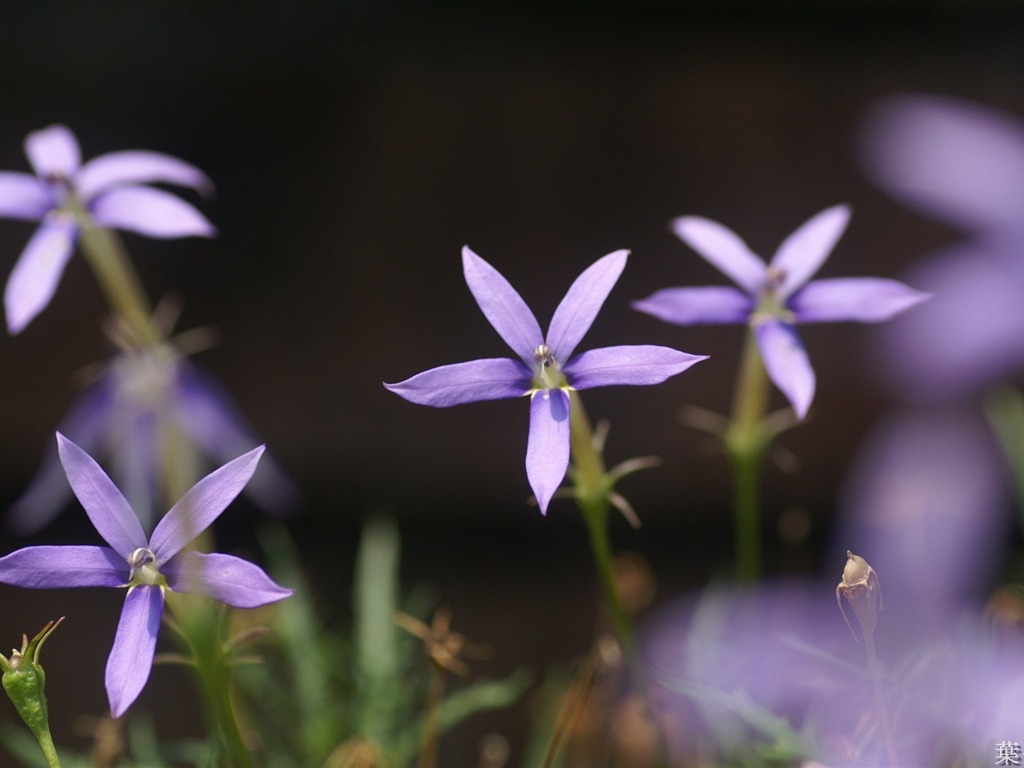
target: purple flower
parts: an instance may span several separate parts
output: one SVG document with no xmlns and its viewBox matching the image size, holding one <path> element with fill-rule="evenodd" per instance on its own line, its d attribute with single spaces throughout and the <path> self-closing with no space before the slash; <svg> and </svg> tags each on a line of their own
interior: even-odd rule
<svg viewBox="0 0 1024 768">
<path fill-rule="evenodd" d="M 876 278 L 845 278 L 808 281 L 819 270 L 845 228 L 851 213 L 847 206 L 839 204 L 812 217 L 781 244 L 769 264 L 753 253 L 735 233 L 718 223 L 699 217 L 680 217 L 672 222 L 675 233 L 710 263 L 736 282 L 742 290 L 726 286 L 663 289 L 633 304 L 634 308 L 678 325 L 749 322 L 753 328 L 768 376 L 788 399 L 799 418 L 804 418 L 814 397 L 815 375 L 795 328 L 796 323 L 839 321 L 877 322 L 886 320 L 929 297 L 895 280 Z"/>
<path fill-rule="evenodd" d="M 916 264 L 908 274 L 915 283 L 935 293 L 935 301 L 895 323 L 879 341 L 885 364 L 899 390 L 938 399 L 954 398 L 1019 373 L 1024 363 L 1024 261 L 1021 257 L 1024 237 L 1024 122 L 985 107 L 951 98 L 915 95 L 888 98 L 873 109 L 863 127 L 862 148 L 866 172 L 877 184 L 917 210 L 944 221 L 963 233 L 965 237 Z"/>
<path fill-rule="evenodd" d="M 82 227 L 91 225 L 128 230 L 152 237 L 214 236 L 214 226 L 192 206 L 170 193 L 143 185 L 157 181 L 207 191 L 212 185 L 202 171 L 177 158 L 151 151 L 123 151 L 104 154 L 82 165 L 79 145 L 73 133 L 63 125 L 54 125 L 27 135 L 24 148 L 36 175 L 0 171 L 0 216 L 42 222 L 18 260 L 7 282 L 4 297 L 8 329 L 13 335 L 21 331 L 50 301 Z"/>
<path fill-rule="evenodd" d="M 628 252 L 620 249 L 601 258 L 578 276 L 556 309 L 546 337 L 524 300 L 498 271 L 465 246 L 462 253 L 465 279 L 484 315 L 520 359 L 484 359 L 434 368 L 397 384 L 384 384 L 388 389 L 412 402 L 441 408 L 469 402 L 531 396 L 530 424 L 526 460 L 527 476 L 543 513 L 566 473 L 570 454 L 570 391 L 610 385 L 644 385 L 660 383 L 706 358 L 652 345 L 606 347 L 572 355 L 576 347 L 589 328 L 625 266 Z"/>
<path fill-rule="evenodd" d="M 161 499 L 166 498 L 162 466 L 192 467 L 196 451 L 219 465 L 256 446 L 259 442 L 222 386 L 210 374 L 183 356 L 170 342 L 149 347 L 128 349 L 115 356 L 98 379 L 89 385 L 60 425 L 60 431 L 90 454 L 111 461 L 112 474 L 146 530 L 151 529 Z M 51 521 L 61 510 L 71 494 L 54 444 L 25 492 L 12 506 L 6 523 L 13 531 L 23 535 L 35 532 Z M 265 456 L 246 491 L 261 507 L 274 514 L 285 514 L 295 505 L 298 493 L 293 483 L 270 456 Z"/>
<path fill-rule="evenodd" d="M 30 588 L 111 587 L 128 589 L 106 670 L 105 681 L 112 715 L 119 718 L 141 693 L 150 673 L 166 590 L 201 594 L 237 608 L 257 607 L 286 598 L 293 592 L 274 583 L 259 567 L 230 555 L 183 550 L 214 521 L 250 479 L 264 450 L 261 446 L 239 457 L 202 479 L 170 509 L 147 540 L 138 518 L 122 494 L 94 460 L 74 443 L 57 433 L 60 456 L 70 484 L 97 531 L 110 546 L 30 546 L 0 558 L 0 582 Z"/>
</svg>

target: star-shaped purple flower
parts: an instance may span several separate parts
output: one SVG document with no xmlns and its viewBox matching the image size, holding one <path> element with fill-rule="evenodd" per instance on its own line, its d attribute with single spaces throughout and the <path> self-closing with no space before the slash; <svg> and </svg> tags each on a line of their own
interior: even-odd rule
<svg viewBox="0 0 1024 768">
<path fill-rule="evenodd" d="M 105 681 L 112 715 L 119 718 L 140 694 L 150 674 L 166 590 L 201 594 L 237 608 L 257 607 L 288 597 L 293 592 L 276 584 L 259 567 L 230 555 L 184 551 L 189 543 L 214 521 L 249 481 L 264 450 L 261 446 L 239 457 L 199 481 L 166 513 L 148 540 L 134 511 L 100 466 L 78 446 L 57 433 L 60 457 L 74 492 L 95 527 L 109 546 L 30 546 L 0 558 L 0 582 L 30 588 L 112 587 L 128 589 L 106 670 Z"/>
<path fill-rule="evenodd" d="M 185 357 L 170 341 L 151 346 L 123 350 L 106 365 L 101 375 L 85 389 L 69 413 L 61 422 L 58 430 L 90 454 L 109 465 L 116 482 L 148 531 L 164 497 L 162 466 L 194 464 L 197 453 L 216 466 L 260 444 L 224 387 L 208 372 Z M 25 492 L 11 507 L 6 522 L 12 531 L 25 536 L 41 529 L 59 513 L 71 495 L 54 444 Z M 283 515 L 295 508 L 299 493 L 294 483 L 269 454 L 264 456 L 245 492 L 270 514 Z"/>
<path fill-rule="evenodd" d="M 628 252 L 620 249 L 601 258 L 578 277 L 556 309 L 546 337 L 529 307 L 505 278 L 466 246 L 462 251 L 465 279 L 485 317 L 520 359 L 484 359 L 433 368 L 397 384 L 384 384 L 388 389 L 412 402 L 441 408 L 470 402 L 530 396 L 531 404 L 526 466 L 528 478 L 543 514 L 566 473 L 570 455 L 570 391 L 612 385 L 645 385 L 661 383 L 707 357 L 651 345 L 605 347 L 573 355 L 575 348 L 586 333 L 626 264 Z"/>
<path fill-rule="evenodd" d="M 172 156 L 150 151 L 120 151 L 102 155 L 82 164 L 78 141 L 66 126 L 54 125 L 27 135 L 24 150 L 36 174 L 0 171 L 0 216 L 42 222 L 18 260 L 6 284 L 4 299 L 9 332 L 16 335 L 50 302 L 83 225 L 123 229 L 158 238 L 215 235 L 214 226 L 194 207 L 170 193 L 144 185 L 155 181 L 194 188 L 204 193 L 213 188 L 208 178 L 197 168 Z"/>
<path fill-rule="evenodd" d="M 851 211 L 843 204 L 817 214 L 786 238 L 767 265 L 733 231 L 709 219 L 689 216 L 675 219 L 672 224 L 675 233 L 709 262 L 737 283 L 742 290 L 725 286 L 663 289 L 632 305 L 637 309 L 674 324 L 751 323 L 768 376 L 788 399 L 799 418 L 804 418 L 814 397 L 815 375 L 795 328 L 796 323 L 839 321 L 882 322 L 929 297 L 896 280 L 877 278 L 843 278 L 808 281 L 821 267 L 848 223 Z"/>
</svg>

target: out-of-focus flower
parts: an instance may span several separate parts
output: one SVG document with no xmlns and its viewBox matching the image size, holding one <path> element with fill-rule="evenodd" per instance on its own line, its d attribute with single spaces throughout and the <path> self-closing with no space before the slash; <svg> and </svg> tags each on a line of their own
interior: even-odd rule
<svg viewBox="0 0 1024 768">
<path fill-rule="evenodd" d="M 757 755 L 794 764 L 812 756 L 826 765 L 887 765 L 879 733 L 863 645 L 852 638 L 835 606 L 835 581 L 768 583 L 736 590 L 725 587 L 705 589 L 698 595 L 663 606 L 642 628 L 651 688 L 662 714 L 677 734 L 671 745 L 676 762 L 726 764 Z M 879 659 L 886 671 L 881 683 L 892 712 L 902 765 L 985 764 L 1002 733 L 1018 728 L 1024 699 L 1024 647 L 1000 648 L 993 644 L 990 630 L 977 612 L 965 611 L 949 616 L 941 628 L 918 626 L 916 631 L 894 632 L 891 623 L 913 606 L 913 599 L 886 577 L 886 611 L 879 613 L 875 639 Z"/>
<path fill-rule="evenodd" d="M 128 589 L 104 678 L 112 715 L 119 718 L 140 694 L 150 674 L 166 590 L 197 593 L 238 608 L 257 607 L 286 598 L 293 592 L 276 584 L 259 567 L 231 555 L 185 551 L 188 544 L 214 522 L 250 479 L 263 452 L 262 446 L 240 456 L 199 481 L 166 514 L 148 539 L 128 502 L 95 461 L 79 447 L 58 433 L 59 454 L 71 486 L 106 546 L 29 546 L 0 558 L 0 582 L 30 588 L 111 587 Z"/>
<path fill-rule="evenodd" d="M 886 577 L 886 606 L 901 606 L 887 614 L 888 631 L 916 635 L 930 627 L 941 626 L 979 602 L 994 580 L 1006 546 L 1005 533 L 1009 520 L 1009 493 L 998 447 L 987 425 L 972 412 L 932 409 L 896 414 L 881 424 L 863 444 L 845 484 L 836 534 L 834 560 L 847 548 L 868 556 L 872 565 Z"/>
<path fill-rule="evenodd" d="M 527 476 L 543 513 L 566 473 L 570 455 L 570 391 L 612 385 L 644 385 L 660 383 L 706 357 L 652 345 L 606 347 L 573 355 L 574 350 L 590 326 L 624 268 L 629 252 L 622 250 L 603 256 L 576 279 L 555 311 L 546 337 L 524 300 L 498 271 L 466 247 L 462 251 L 465 279 L 485 317 L 520 359 L 483 359 L 431 369 L 399 383 L 384 386 L 413 403 L 442 407 L 478 401 L 530 396 L 531 406 L 526 462 Z"/>
<path fill-rule="evenodd" d="M 156 345 L 126 348 L 108 363 L 100 376 L 88 386 L 58 429 L 90 454 L 110 461 L 111 471 L 147 531 L 152 528 L 155 515 L 175 483 L 166 473 L 173 468 L 190 483 L 199 473 L 196 463 L 199 454 L 217 466 L 260 444 L 226 391 L 210 374 L 187 359 L 170 341 Z M 7 526 L 18 534 L 29 534 L 45 526 L 61 511 L 71 495 L 54 445 L 49 448 L 38 471 L 23 495 L 10 507 Z M 265 456 L 246 490 L 251 499 L 272 514 L 285 514 L 293 508 L 299 494 L 293 482 L 269 456 Z"/>
<path fill-rule="evenodd" d="M 158 238 L 194 236 L 212 237 L 216 232 L 212 224 L 190 204 L 163 190 L 144 185 L 157 182 L 189 187 L 205 192 L 213 188 L 208 178 L 197 168 L 172 156 L 150 151 L 121 151 L 101 155 L 83 164 L 77 139 L 65 125 L 54 125 L 27 135 L 24 149 L 35 174 L 0 172 L 0 216 L 42 222 L 12 269 L 4 294 L 8 332 L 17 334 L 46 307 L 52 297 L 83 226 L 95 226 L 123 229 Z"/>
<path fill-rule="evenodd" d="M 712 286 L 663 289 L 633 304 L 634 308 L 678 325 L 734 323 L 749 323 L 753 328 L 768 376 L 788 399 L 799 418 L 804 418 L 815 394 L 815 374 L 794 326 L 799 323 L 841 321 L 882 322 L 926 299 L 927 295 L 895 280 L 876 278 L 822 279 L 808 282 L 823 264 L 848 223 L 851 211 L 844 204 L 821 211 L 786 238 L 767 265 L 733 231 L 709 219 L 689 216 L 675 219 L 672 224 L 675 233 L 710 263 L 736 282 L 739 288 Z"/>
<path fill-rule="evenodd" d="M 862 152 L 867 173 L 879 185 L 910 206 L 946 222 L 964 234 L 966 238 L 908 271 L 908 278 L 936 296 L 932 302 L 894 323 L 878 341 L 885 364 L 899 390 L 932 398 L 958 397 L 1024 369 L 1024 256 L 1024 122 L 974 104 L 950 98 L 925 96 L 900 96 L 881 102 L 870 114 L 864 126 Z"/>
</svg>

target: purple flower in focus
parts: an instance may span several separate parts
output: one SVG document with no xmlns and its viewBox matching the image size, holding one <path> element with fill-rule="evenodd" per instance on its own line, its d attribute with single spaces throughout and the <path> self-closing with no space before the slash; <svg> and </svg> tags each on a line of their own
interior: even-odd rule
<svg viewBox="0 0 1024 768">
<path fill-rule="evenodd" d="M 897 281 L 879 278 L 845 278 L 808 281 L 819 270 L 845 228 L 851 212 L 846 205 L 831 207 L 811 218 L 783 242 L 767 265 L 733 231 L 709 219 L 689 216 L 675 219 L 672 224 L 675 234 L 741 287 L 701 287 L 664 289 L 632 304 L 636 309 L 678 325 L 749 322 L 753 328 L 768 376 L 788 399 L 799 418 L 804 418 L 814 397 L 815 375 L 795 328 L 796 323 L 840 321 L 881 322 L 924 300 L 928 296 Z"/>
<path fill-rule="evenodd" d="M 261 568 L 231 555 L 185 551 L 188 544 L 214 521 L 249 481 L 264 450 L 261 446 L 239 457 L 199 481 L 165 514 L 148 541 L 135 513 L 111 480 L 88 454 L 58 432 L 59 453 L 70 484 L 97 531 L 109 546 L 30 546 L 0 558 L 0 582 L 28 588 L 114 587 L 128 590 L 106 669 L 105 682 L 112 715 L 120 718 L 140 694 L 150 674 L 166 590 L 201 594 L 237 608 L 257 607 L 286 598 L 293 592 L 274 583 Z"/>
<path fill-rule="evenodd" d="M 9 333 L 17 334 L 50 302 L 82 227 L 91 225 L 128 230 L 152 237 L 214 236 L 214 226 L 191 205 L 167 192 L 143 185 L 157 181 L 206 191 L 212 188 L 209 180 L 198 168 L 171 156 L 151 151 L 121 151 L 101 155 L 83 164 L 75 135 L 63 125 L 54 125 L 27 135 L 24 150 L 36 174 L 0 171 L 0 216 L 42 222 L 14 266 L 6 286 L 4 300 Z"/>
<path fill-rule="evenodd" d="M 565 475 L 570 457 L 570 391 L 612 385 L 646 385 L 660 383 L 706 357 L 652 345 L 606 347 L 574 355 L 574 350 L 589 328 L 625 266 L 628 252 L 620 249 L 601 258 L 578 276 L 556 309 L 546 336 L 526 303 L 502 275 L 466 246 L 462 251 L 465 280 L 487 319 L 520 359 L 483 359 L 435 368 L 398 383 L 384 386 L 411 402 L 438 407 L 480 401 L 530 396 L 531 406 L 526 462 L 527 476 L 543 514 Z"/>
<path fill-rule="evenodd" d="M 862 149 L 867 174 L 880 186 L 914 208 L 948 223 L 968 237 L 914 267 L 909 274 L 914 283 L 934 292 L 936 299 L 893 325 L 879 342 L 887 365 L 900 389 L 931 397 L 956 396 L 990 384 L 1024 368 L 1024 257 L 1024 123 L 1011 117 L 964 101 L 944 97 L 902 96 L 885 100 L 872 111 L 864 126 Z"/>
<path fill-rule="evenodd" d="M 167 495 L 164 468 L 174 466 L 191 477 L 198 476 L 197 453 L 218 465 L 256 447 L 259 442 L 226 391 L 210 374 L 190 361 L 169 342 L 142 348 L 129 348 L 114 357 L 97 380 L 91 382 L 58 429 L 91 455 L 111 460 L 112 473 L 146 530 L 151 529 L 158 509 Z M 7 522 L 12 531 L 23 535 L 35 532 L 51 521 L 62 509 L 71 494 L 54 444 L 24 494 L 11 507 Z M 269 513 L 284 514 L 294 506 L 299 493 L 285 472 L 267 454 L 246 489 L 247 494 Z"/>
</svg>

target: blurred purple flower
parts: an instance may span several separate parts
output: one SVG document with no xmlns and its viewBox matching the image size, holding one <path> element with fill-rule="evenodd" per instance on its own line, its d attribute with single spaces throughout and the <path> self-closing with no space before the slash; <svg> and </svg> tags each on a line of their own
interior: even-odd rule
<svg viewBox="0 0 1024 768">
<path fill-rule="evenodd" d="M 904 95 L 884 101 L 871 112 L 864 126 L 862 150 L 866 171 L 874 181 L 906 203 L 953 226 L 968 237 L 910 270 L 910 280 L 935 294 L 935 300 L 891 326 L 880 341 L 883 357 L 899 388 L 929 397 L 956 396 L 993 383 L 1024 367 L 1024 263 L 1024 123 L 991 110 L 951 98 Z"/>
<path fill-rule="evenodd" d="M 672 224 L 675 233 L 710 263 L 736 282 L 742 290 L 720 286 L 664 289 L 632 304 L 634 308 L 677 325 L 733 323 L 749 323 L 753 328 L 768 376 L 788 399 L 799 418 L 805 418 L 815 393 L 815 374 L 794 326 L 798 323 L 839 321 L 882 322 L 926 299 L 927 295 L 894 280 L 878 278 L 845 278 L 808 281 L 821 267 L 848 223 L 850 209 L 839 204 L 812 217 L 782 243 L 769 263 L 762 261 L 733 231 L 709 219 L 689 216 L 675 219 Z"/>
<path fill-rule="evenodd" d="M 844 487 L 833 556 L 836 561 L 847 548 L 863 554 L 880 574 L 887 576 L 884 588 L 886 606 L 901 606 L 888 621 L 912 637 L 926 628 L 947 622 L 978 602 L 992 586 L 1005 549 L 1010 503 L 1004 462 L 990 428 L 971 410 L 929 408 L 891 416 L 872 432 L 858 453 Z"/>
<path fill-rule="evenodd" d="M 480 401 L 531 396 L 530 422 L 526 461 L 528 479 L 543 513 L 566 473 L 570 455 L 570 391 L 613 385 L 646 385 L 660 383 L 706 358 L 659 346 L 619 346 L 596 349 L 573 356 L 576 347 L 586 333 L 625 266 L 628 252 L 620 249 L 601 258 L 579 275 L 555 311 L 546 338 L 529 307 L 504 277 L 466 246 L 462 253 L 465 278 L 474 298 L 495 330 L 521 359 L 484 359 L 434 368 L 399 383 L 383 385 L 411 402 L 438 407 Z"/>
<path fill-rule="evenodd" d="M 103 154 L 82 165 L 79 145 L 73 133 L 66 126 L 54 125 L 27 135 L 24 150 L 36 174 L 0 171 L 0 216 L 42 222 L 16 263 L 5 288 L 4 300 L 9 333 L 17 334 L 46 307 L 54 293 L 82 226 L 92 225 L 128 230 L 152 237 L 214 236 L 214 226 L 192 206 L 170 193 L 143 185 L 158 182 L 190 187 L 204 192 L 213 188 L 209 180 L 198 168 L 171 156 L 151 151 L 123 151 Z"/>
<path fill-rule="evenodd" d="M 184 357 L 170 342 L 144 348 L 127 349 L 114 357 L 97 380 L 89 385 L 58 429 L 92 455 L 110 458 L 113 473 L 146 530 L 152 529 L 156 510 L 167 496 L 166 467 L 173 467 L 193 478 L 198 475 L 196 452 L 218 465 L 258 445 L 258 441 L 223 387 L 208 373 Z M 71 491 L 64 477 L 56 447 L 52 445 L 28 488 L 9 510 L 8 528 L 22 535 L 33 533 L 49 523 L 65 506 Z M 272 514 L 285 514 L 293 508 L 299 494 L 292 481 L 270 457 L 266 455 L 245 491 L 255 502 Z"/>
<path fill-rule="evenodd" d="M 221 514 L 250 479 L 263 452 L 262 446 L 240 456 L 199 481 L 164 516 L 148 541 L 135 513 L 107 475 L 89 455 L 58 432 L 59 453 L 70 484 L 94 526 L 109 546 L 29 546 L 0 558 L 0 582 L 30 588 L 112 587 L 128 589 L 106 670 L 105 682 L 112 715 L 119 718 L 140 694 L 150 674 L 164 602 L 164 590 L 198 593 L 240 609 L 257 607 L 286 598 L 293 592 L 274 583 L 260 567 L 230 555 L 183 550 Z"/>
<path fill-rule="evenodd" d="M 835 559 L 834 576 L 824 581 L 765 583 L 741 589 L 712 586 L 696 595 L 666 604 L 641 627 L 650 685 L 670 738 L 671 757 L 680 764 L 732 764 L 730 757 L 796 764 L 778 751 L 798 752 L 829 765 L 867 766 L 886 765 L 864 645 L 852 637 L 835 603 L 835 584 L 845 561 L 845 553 Z M 917 607 L 898 588 L 899 577 L 878 569 L 885 600 L 875 637 L 880 661 L 886 669 L 882 684 L 892 717 L 901 765 L 980 765 L 991 759 L 992 746 L 1019 727 L 1024 698 L 1024 648 L 1019 641 L 1001 646 L 993 641 L 993 629 L 979 613 L 965 610 L 949 615 L 943 625 L 892 631 L 907 609 Z"/>
</svg>

